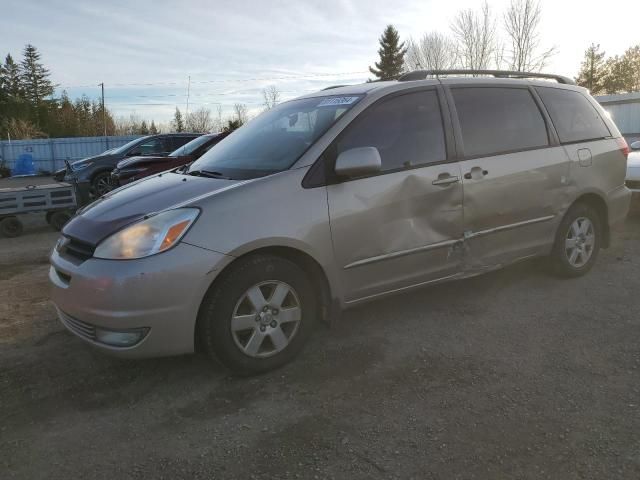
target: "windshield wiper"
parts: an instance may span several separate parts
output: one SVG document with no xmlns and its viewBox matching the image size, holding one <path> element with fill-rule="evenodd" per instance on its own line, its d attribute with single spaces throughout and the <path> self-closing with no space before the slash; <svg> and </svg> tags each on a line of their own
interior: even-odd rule
<svg viewBox="0 0 640 480">
<path fill-rule="evenodd" d="M 230 179 L 230 178 L 217 171 L 199 170 L 196 170 L 187 172 L 190 175 L 197 176 L 201 176 L 210 178 L 225 179 Z"/>
</svg>

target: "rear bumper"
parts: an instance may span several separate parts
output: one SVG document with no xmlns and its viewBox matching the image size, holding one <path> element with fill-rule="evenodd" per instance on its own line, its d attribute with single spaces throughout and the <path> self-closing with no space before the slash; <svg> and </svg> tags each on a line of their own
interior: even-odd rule
<svg viewBox="0 0 640 480">
<path fill-rule="evenodd" d="M 92 258 L 83 262 L 62 256 L 57 251 L 52 252 L 49 276 L 52 287 L 52 299 L 57 309 L 60 320 L 67 329 L 88 343 L 108 353 L 121 357 L 136 358 L 175 355 L 193 352 L 195 327 L 198 310 L 202 300 L 217 273 L 230 261 L 231 257 L 187 244 L 182 243 L 169 251 L 143 259 L 122 261 L 96 259 Z M 95 334 L 96 328 L 113 332 L 144 331 L 144 337 L 132 346 L 112 346 L 99 341 Z"/>
</svg>

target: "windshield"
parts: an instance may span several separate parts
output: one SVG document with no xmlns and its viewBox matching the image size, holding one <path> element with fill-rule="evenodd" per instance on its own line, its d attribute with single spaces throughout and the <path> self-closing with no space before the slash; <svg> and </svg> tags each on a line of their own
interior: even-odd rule
<svg viewBox="0 0 640 480">
<path fill-rule="evenodd" d="M 116 155 L 125 153 L 129 149 L 148 137 L 141 137 L 143 138 L 138 138 L 131 141 L 119 147 L 113 149 L 108 152 L 112 154 Z"/>
<path fill-rule="evenodd" d="M 283 103 L 268 111 L 263 113 L 222 141 L 190 166 L 189 172 L 214 172 L 232 179 L 248 179 L 267 175 L 287 169 L 339 118 L 359 101 L 361 96 L 333 96 L 309 98 Z"/>
<path fill-rule="evenodd" d="M 191 154 L 200 147 L 214 138 L 217 135 L 203 135 L 198 137 L 175 150 L 168 156 L 173 157 L 177 157 Z"/>
</svg>

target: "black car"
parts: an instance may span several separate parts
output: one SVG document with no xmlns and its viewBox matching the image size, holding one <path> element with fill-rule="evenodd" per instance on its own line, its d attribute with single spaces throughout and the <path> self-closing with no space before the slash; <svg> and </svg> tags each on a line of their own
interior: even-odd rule
<svg viewBox="0 0 640 480">
<path fill-rule="evenodd" d="M 64 169 L 55 172 L 54 178 L 59 181 L 63 180 L 68 181 L 72 180 L 72 175 L 78 183 L 89 183 L 91 192 L 95 196 L 101 196 L 111 190 L 111 172 L 123 158 L 138 156 L 167 156 L 172 152 L 201 135 L 197 133 L 179 133 L 177 134 L 164 134 L 147 136 L 136 139 L 122 146 L 107 151 L 95 156 L 76 161 L 70 164 L 71 173 Z"/>
<path fill-rule="evenodd" d="M 131 157 L 121 160 L 111 174 L 112 182 L 113 187 L 121 186 L 139 179 L 164 171 L 178 167 L 192 162 L 200 157 L 230 133 L 223 133 L 205 134 L 195 139 L 174 151 L 168 156 L 159 156 L 155 155 Z"/>
</svg>

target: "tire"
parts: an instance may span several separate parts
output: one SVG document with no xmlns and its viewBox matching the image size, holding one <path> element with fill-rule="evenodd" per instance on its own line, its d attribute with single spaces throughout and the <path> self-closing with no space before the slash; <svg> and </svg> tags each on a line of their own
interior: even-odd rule
<svg viewBox="0 0 640 480">
<path fill-rule="evenodd" d="M 238 261 L 208 292 L 201 306 L 198 317 L 198 339 L 211 357 L 217 358 L 234 373 L 240 375 L 258 374 L 275 369 L 289 362 L 299 353 L 313 329 L 317 312 L 317 300 L 309 278 L 303 270 L 291 261 L 273 255 L 256 255 Z"/>
<path fill-rule="evenodd" d="M 51 214 L 48 220 L 49 223 L 55 230 L 60 231 L 73 216 L 67 211 L 56 211 L 54 212 L 49 212 Z"/>
<path fill-rule="evenodd" d="M 3 236 L 11 238 L 16 237 L 22 234 L 23 230 L 23 225 L 17 217 L 7 217 L 0 219 L 0 232 Z"/>
<path fill-rule="evenodd" d="M 91 181 L 91 191 L 95 198 L 99 198 L 107 193 L 112 190 L 111 177 L 110 172 L 100 172 L 93 177 Z"/>
<path fill-rule="evenodd" d="M 558 228 L 550 260 L 552 270 L 556 275 L 564 277 L 577 277 L 586 274 L 593 266 L 597 258 L 600 249 L 602 238 L 602 221 L 596 210 L 587 204 L 577 203 L 570 207 Z M 583 252 L 575 254 L 576 248 Z"/>
</svg>

